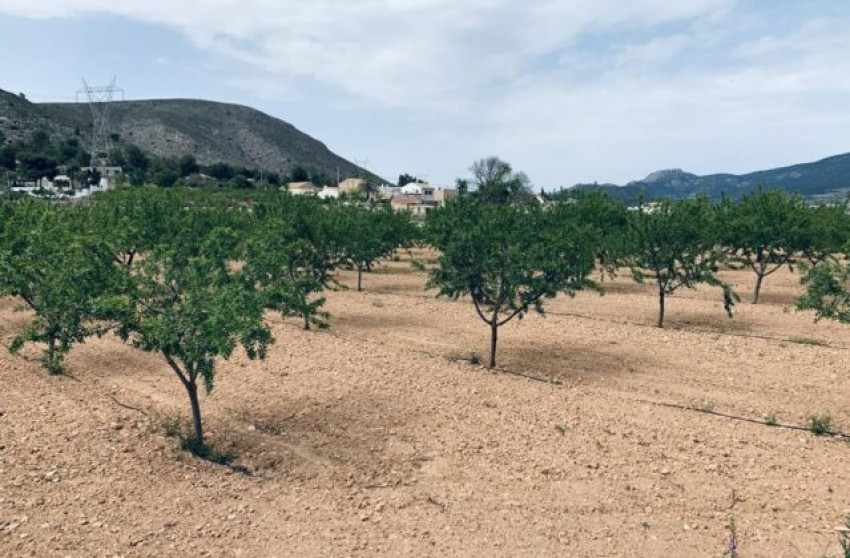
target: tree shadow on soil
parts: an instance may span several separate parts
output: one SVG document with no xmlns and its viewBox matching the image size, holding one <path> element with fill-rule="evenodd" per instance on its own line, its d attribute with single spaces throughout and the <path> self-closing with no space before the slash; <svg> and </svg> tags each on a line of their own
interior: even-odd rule
<svg viewBox="0 0 850 558">
<path fill-rule="evenodd" d="M 561 381 L 588 380 L 597 380 L 620 377 L 625 374 L 631 374 L 663 364 L 645 354 L 636 355 L 627 343 L 611 342 L 600 342 L 597 346 L 541 344 L 513 346 L 506 340 L 502 346 L 500 365 L 509 370 Z"/>
<path fill-rule="evenodd" d="M 377 482 L 395 483 L 417 466 L 417 451 L 405 438 L 406 425 L 417 420 L 419 415 L 415 409 L 398 407 L 396 400 L 352 393 L 340 399 L 333 397 L 323 401 L 312 401 L 308 408 L 291 400 L 261 407 L 246 404 L 232 409 L 220 432 L 249 468 L 256 471 L 281 472 L 311 477 L 321 474 L 336 477 L 353 474 Z"/>
<path fill-rule="evenodd" d="M 378 303 L 373 313 L 349 313 L 332 315 L 332 331 L 339 331 L 345 328 L 350 328 L 352 332 L 356 333 L 360 330 L 396 330 L 406 328 L 422 327 L 418 317 L 414 314 L 389 310 L 381 311 L 382 307 L 379 298 L 372 303 Z"/>
<path fill-rule="evenodd" d="M 665 329 L 697 333 L 728 333 L 743 334 L 751 332 L 752 326 L 749 320 L 737 316 L 729 317 L 722 308 L 714 312 L 679 310 L 672 311 L 665 317 Z"/>
<path fill-rule="evenodd" d="M 787 290 L 770 290 L 769 285 L 766 284 L 766 286 L 760 295 L 758 305 L 774 305 L 786 307 L 794 307 L 800 294 L 796 292 L 790 292 Z"/>
</svg>

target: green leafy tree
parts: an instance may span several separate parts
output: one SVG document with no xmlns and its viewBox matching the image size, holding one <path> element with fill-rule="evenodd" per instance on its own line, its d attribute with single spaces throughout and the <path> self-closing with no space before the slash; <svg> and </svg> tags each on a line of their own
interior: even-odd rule
<svg viewBox="0 0 850 558">
<path fill-rule="evenodd" d="M 420 182 L 418 178 L 409 174 L 405 173 L 400 175 L 399 176 L 397 186 L 402 187 L 408 184 Z"/>
<path fill-rule="evenodd" d="M 146 154 L 138 147 L 134 145 L 129 145 L 124 152 L 124 156 L 127 166 L 132 170 L 147 171 L 150 165 L 150 160 Z"/>
<path fill-rule="evenodd" d="M 848 217 L 848 204 L 839 204 L 819 205 L 807 208 L 807 221 L 803 230 L 803 239 L 800 248 L 805 257 L 812 266 L 828 259 L 834 259 L 850 241 L 850 217 Z"/>
<path fill-rule="evenodd" d="M 514 171 L 511 165 L 497 157 L 492 156 L 475 162 L 469 169 L 473 176 L 472 183 L 475 187 L 475 194 L 482 202 L 500 205 L 526 201 L 532 197 L 529 178 L 523 173 Z"/>
<path fill-rule="evenodd" d="M 153 178 L 153 182 L 160 187 L 169 188 L 176 184 L 180 177 L 176 171 L 170 168 L 162 168 L 156 172 Z"/>
<path fill-rule="evenodd" d="M 119 335 L 141 350 L 161 354 L 187 392 L 192 412 L 194 435 L 190 448 L 202 456 L 206 451 L 198 390 L 202 384 L 208 394 L 213 390 L 218 359 L 228 359 L 240 344 L 250 359 L 264 358 L 268 346 L 272 341 L 270 332 L 263 322 L 263 298 L 244 276 L 243 271 L 233 271 L 233 248 L 238 242 L 231 230 L 218 228 L 194 245 L 189 252 L 162 245 L 147 253 L 134 270 L 134 283 L 123 309 L 117 316 L 120 321 Z"/>
<path fill-rule="evenodd" d="M 395 212 L 387 206 L 372 207 L 338 206 L 340 209 L 337 213 L 338 233 L 342 239 L 343 260 L 348 262 L 357 272 L 356 291 L 362 291 L 362 271 L 370 271 L 376 261 L 390 256 L 399 248 L 409 246 L 418 236 L 417 229 L 407 212 Z"/>
<path fill-rule="evenodd" d="M 27 180 L 36 180 L 43 178 L 53 179 L 58 173 L 58 164 L 55 159 L 42 155 L 25 153 L 19 156 L 20 165 L 18 170 L 22 177 Z"/>
<path fill-rule="evenodd" d="M 291 170 L 290 175 L 290 182 L 305 182 L 309 181 L 310 177 L 309 173 L 303 166 L 297 165 Z"/>
<path fill-rule="evenodd" d="M 824 318 L 838 321 L 844 323 L 850 323 L 850 264 L 830 260 L 826 260 L 814 266 L 805 265 L 802 282 L 806 290 L 797 303 L 797 308 L 801 310 L 813 310 L 815 314 L 815 320 L 819 320 Z"/>
<path fill-rule="evenodd" d="M 785 266 L 792 270 L 797 261 L 797 254 L 806 248 L 807 207 L 805 201 L 798 196 L 791 196 L 779 190 L 760 190 L 735 203 L 725 199 L 721 208 L 722 242 L 742 265 L 751 269 L 757 275 L 751 303 L 757 304 L 764 279 Z"/>
<path fill-rule="evenodd" d="M 565 198 L 555 207 L 566 208 L 592 231 L 591 237 L 596 243 L 596 256 L 600 269 L 600 277 L 603 281 L 606 275 L 613 277 L 622 263 L 626 254 L 626 232 L 628 225 L 628 213 L 624 205 L 601 192 L 579 192 L 575 198 Z"/>
<path fill-rule="evenodd" d="M 178 173 L 181 178 L 186 177 L 199 172 L 200 168 L 194 155 L 187 154 L 180 157 L 177 163 Z"/>
<path fill-rule="evenodd" d="M 206 174 L 213 178 L 224 181 L 233 178 L 236 174 L 235 169 L 230 165 L 226 163 L 215 163 L 205 168 L 205 174 Z"/>
<path fill-rule="evenodd" d="M 87 169 L 86 171 L 80 172 L 80 176 L 84 183 L 85 184 L 91 186 L 96 186 L 100 183 L 102 176 L 98 170 L 94 169 Z"/>
<path fill-rule="evenodd" d="M 454 300 L 470 295 L 477 315 L 490 327 L 490 352 L 488 367 L 495 368 L 499 328 L 516 318 L 520 319 L 531 310 L 543 314 L 543 302 L 563 291 L 571 296 L 578 291 L 595 285 L 588 277 L 594 268 L 595 242 L 591 236 L 592 232 L 566 207 L 557 212 L 547 211 L 535 204 L 523 205 L 496 205 L 470 197 L 460 197 L 429 213 L 426 223 L 426 236 L 429 242 L 441 252 L 437 266 L 430 274 L 429 287 L 438 289 L 440 295 Z"/>
<path fill-rule="evenodd" d="M 138 256 L 161 244 L 173 243 L 179 232 L 179 224 L 185 207 L 191 202 L 182 192 L 152 188 L 136 189 L 123 188 L 96 195 L 91 208 L 91 233 L 101 236 L 110 248 L 115 262 L 130 268 Z"/>
<path fill-rule="evenodd" d="M 46 344 L 42 363 L 51 374 L 60 373 L 63 358 L 75 344 L 83 342 L 87 337 L 106 331 L 101 318 L 110 305 L 115 292 L 120 289 L 121 277 L 114 266 L 108 246 L 96 236 L 87 234 L 84 227 L 77 226 L 86 218 L 79 208 L 52 205 L 29 199 L 3 205 L 2 240 L 0 244 L 0 291 L 3 295 L 19 297 L 34 314 L 32 322 L 11 341 L 10 350 L 16 352 L 29 342 Z"/>
<path fill-rule="evenodd" d="M 305 197 L 279 197 L 257 204 L 252 214 L 255 218 L 247 250 L 245 271 L 252 281 L 262 286 L 267 298 L 266 307 L 278 311 L 284 316 L 301 316 L 305 330 L 315 325 L 320 328 L 327 327 L 328 314 L 322 310 L 326 299 L 319 295 L 333 280 L 331 273 L 339 263 L 342 253 L 341 244 L 335 229 L 334 215 L 316 199 Z"/>
<path fill-rule="evenodd" d="M 724 307 L 731 318 L 733 305 L 739 298 L 729 285 L 718 278 L 717 273 L 725 255 L 718 247 L 713 209 L 706 198 L 696 198 L 678 202 L 664 201 L 648 205 L 641 205 L 629 215 L 628 226 L 626 235 L 629 255 L 626 260 L 635 281 L 642 284 L 648 280 L 656 284 L 659 298 L 658 328 L 664 325 L 666 297 L 683 287 L 693 289 L 701 283 L 722 288 Z"/>
</svg>

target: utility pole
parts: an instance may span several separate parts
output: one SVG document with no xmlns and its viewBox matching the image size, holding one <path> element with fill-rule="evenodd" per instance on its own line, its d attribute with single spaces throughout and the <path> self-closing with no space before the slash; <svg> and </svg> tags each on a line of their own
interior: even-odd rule
<svg viewBox="0 0 850 558">
<path fill-rule="evenodd" d="M 116 85 L 117 77 L 113 76 L 109 86 L 90 86 L 84 78 L 82 78 L 83 88 L 77 91 L 76 100 L 79 104 L 82 94 L 86 97 L 92 116 L 92 134 L 91 139 L 92 167 L 98 167 L 95 161 L 97 157 L 102 157 L 100 160 L 101 166 L 107 166 L 110 152 L 112 147 L 110 133 L 110 123 L 109 119 L 112 102 L 120 95 L 120 100 L 124 101 L 124 90 Z"/>
</svg>

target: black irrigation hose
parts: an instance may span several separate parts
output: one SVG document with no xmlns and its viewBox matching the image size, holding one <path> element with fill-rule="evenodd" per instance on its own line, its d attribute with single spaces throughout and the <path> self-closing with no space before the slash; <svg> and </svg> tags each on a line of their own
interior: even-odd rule
<svg viewBox="0 0 850 558">
<path fill-rule="evenodd" d="M 663 407 L 690 411 L 717 416 L 737 421 L 745 422 L 783 429 L 798 431 L 814 432 L 812 428 L 803 426 L 773 422 L 719 412 L 711 409 L 700 408 L 679 404 L 636 399 L 637 402 Z M 816 435 L 850 440 L 850 434 L 844 433 L 840 431 L 827 431 Z"/>
<path fill-rule="evenodd" d="M 110 394 L 109 396 L 111 400 L 119 406 L 131 410 L 136 411 L 146 416 L 149 416 L 149 413 L 142 409 L 125 404 L 118 400 L 114 395 Z"/>
</svg>

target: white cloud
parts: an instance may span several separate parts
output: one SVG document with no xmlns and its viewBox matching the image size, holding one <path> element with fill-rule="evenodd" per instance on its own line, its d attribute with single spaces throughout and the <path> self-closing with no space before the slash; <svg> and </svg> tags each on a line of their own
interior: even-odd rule
<svg viewBox="0 0 850 558">
<path fill-rule="evenodd" d="M 388 158 L 386 174 L 429 168 L 444 182 L 465 170 L 456 162 L 495 152 L 511 160 L 543 186 L 585 180 L 625 180 L 664 166 L 681 166 L 699 172 L 752 170 L 850 149 L 845 139 L 850 116 L 850 31 L 846 18 L 824 18 L 803 9 L 783 26 L 769 18 L 759 0 L 221 0 L 154 0 L 118 2 L 114 0 L 0 0 L 0 13 L 34 18 L 112 15 L 172 27 L 199 48 L 243 64 L 237 81 L 264 97 L 299 97 L 298 83 L 318 84 L 329 105 L 356 107 L 361 113 L 404 115 L 397 126 L 405 140 L 358 132 L 342 152 L 371 153 L 373 161 Z"/>
<path fill-rule="evenodd" d="M 567 47 L 579 34 L 616 29 L 632 29 L 711 14 L 728 7 L 733 0 L 551 0 L 524 1 L 518 0 L 316 0 L 309 2 L 294 0 L 146 0 L 142 2 L 116 2 L 112 0 L 0 0 L 0 13 L 33 17 L 62 17 L 106 13 L 180 28 L 198 46 L 244 62 L 266 73 L 285 77 L 306 75 L 347 92 L 383 104 L 413 108 L 441 108 L 466 104 L 493 81 L 510 79 L 521 74 L 535 57 Z"/>
</svg>

